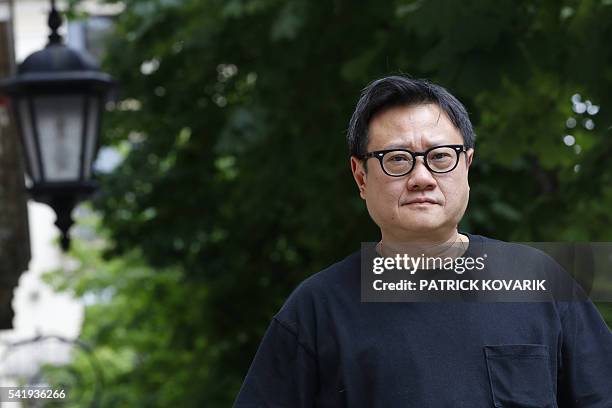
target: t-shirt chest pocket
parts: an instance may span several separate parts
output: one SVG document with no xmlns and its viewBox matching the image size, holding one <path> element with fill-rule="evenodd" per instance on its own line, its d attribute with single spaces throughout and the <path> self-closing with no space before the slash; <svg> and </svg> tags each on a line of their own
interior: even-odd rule
<svg viewBox="0 0 612 408">
<path fill-rule="evenodd" d="M 494 407 L 505 408 L 556 408 L 549 363 L 549 354 L 547 345 L 531 344 L 524 344 L 520 345 L 486 345 L 484 349 Z"/>
</svg>

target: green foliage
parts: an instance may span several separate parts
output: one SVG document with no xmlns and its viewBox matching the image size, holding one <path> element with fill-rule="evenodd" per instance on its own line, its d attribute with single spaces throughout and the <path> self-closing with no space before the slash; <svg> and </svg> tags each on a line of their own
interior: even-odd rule
<svg viewBox="0 0 612 408">
<path fill-rule="evenodd" d="M 606 321 L 611 329 L 612 331 L 612 303 L 608 302 L 606 303 L 602 302 L 598 302 L 597 305 L 598 308 L 603 317 Z"/>
<path fill-rule="evenodd" d="M 184 400 L 201 407 L 203 401 L 198 394 L 201 382 L 214 382 L 212 375 L 222 375 L 213 368 L 223 346 L 219 344 L 211 344 L 207 331 L 206 324 L 212 311 L 194 305 L 205 304 L 209 294 L 206 286 L 190 284 L 178 270 L 169 268 L 153 270 L 142 263 L 142 255 L 135 251 L 107 262 L 100 257 L 105 247 L 99 243 L 75 244 L 72 254 L 78 262 L 76 267 L 69 270 L 57 271 L 46 275 L 47 282 L 58 290 L 70 291 L 72 295 L 85 299 L 88 303 L 81 338 L 86 344 L 95 345 L 93 354 L 102 370 L 102 378 L 94 377 L 89 356 L 81 352 L 69 366 L 63 368 L 47 367 L 45 371 L 47 376 L 67 390 L 72 405 L 81 406 L 95 388 L 96 381 L 102 381 L 103 391 L 100 406 L 185 406 Z M 90 391 L 79 400 L 73 395 Z M 214 401 L 214 391 L 206 396 Z M 72 372 L 90 374 L 75 376 Z M 195 323 L 200 331 L 193 332 Z"/>
<path fill-rule="evenodd" d="M 95 203 L 111 245 L 103 251 L 105 259 L 88 254 L 73 281 L 63 282 L 81 295 L 91 291 L 109 294 L 107 299 L 88 307 L 83 337 L 107 353 L 113 373 L 108 380 L 109 405 L 168 406 L 228 406 L 236 393 L 269 319 L 299 280 L 356 250 L 360 242 L 378 239 L 350 175 L 344 137 L 349 118 L 360 91 L 368 81 L 385 74 L 403 72 L 440 82 L 467 104 L 478 134 L 475 163 L 470 173 L 472 198 L 462 229 L 507 240 L 612 240 L 612 168 L 607 160 L 612 150 L 610 131 L 612 96 L 612 3 L 604 1 L 407 1 L 381 2 L 244 0 L 127 0 L 104 66 L 122 83 L 122 98 L 106 118 L 104 143 L 117 146 L 126 158 L 113 173 L 101 176 L 102 188 Z M 572 112 L 571 96 L 578 93 L 602 107 L 596 115 Z M 571 133 L 580 148 L 566 146 L 561 139 Z M 592 130 L 582 126 L 588 118 L 596 123 Z M 573 129 L 565 126 L 570 116 L 578 123 Z M 134 356 L 127 365 L 124 355 Z"/>
</svg>

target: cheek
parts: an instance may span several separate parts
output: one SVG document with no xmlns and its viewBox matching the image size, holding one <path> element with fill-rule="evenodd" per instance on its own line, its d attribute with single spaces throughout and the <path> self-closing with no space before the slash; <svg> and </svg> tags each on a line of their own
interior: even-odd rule
<svg viewBox="0 0 612 408">
<path fill-rule="evenodd" d="M 404 189 L 404 184 L 399 180 L 378 180 L 370 186 L 368 186 L 368 198 L 383 206 L 396 205 Z"/>
<path fill-rule="evenodd" d="M 462 207 L 468 196 L 469 187 L 466 180 L 460 180 L 450 181 L 450 179 L 448 183 L 440 183 L 440 188 L 445 198 L 445 206 L 454 208 L 457 207 Z"/>
<path fill-rule="evenodd" d="M 401 196 L 405 187 L 401 180 L 377 180 L 368 186 L 366 193 L 366 202 L 370 212 L 382 217 L 394 219 L 397 217 L 398 205 Z"/>
</svg>

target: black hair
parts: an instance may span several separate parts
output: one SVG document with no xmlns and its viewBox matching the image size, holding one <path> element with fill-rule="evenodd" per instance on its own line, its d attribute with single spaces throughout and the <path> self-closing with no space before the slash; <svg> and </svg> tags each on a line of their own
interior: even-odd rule
<svg viewBox="0 0 612 408">
<path fill-rule="evenodd" d="M 371 120 L 378 113 L 387 108 L 404 105 L 408 106 L 431 103 L 437 104 L 445 113 L 462 135 L 466 148 L 474 148 L 475 135 L 467 112 L 463 104 L 443 87 L 422 79 L 414 79 L 407 76 L 394 75 L 382 78 L 371 82 L 363 91 L 350 121 L 347 138 L 350 156 L 362 157 L 367 152 L 368 136 L 368 128 Z"/>
</svg>

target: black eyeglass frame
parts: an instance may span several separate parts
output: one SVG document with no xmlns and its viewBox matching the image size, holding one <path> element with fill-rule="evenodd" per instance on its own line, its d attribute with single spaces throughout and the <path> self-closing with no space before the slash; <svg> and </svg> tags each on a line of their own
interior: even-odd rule
<svg viewBox="0 0 612 408">
<path fill-rule="evenodd" d="M 359 157 L 363 160 L 367 160 L 369 158 L 377 158 L 384 173 L 392 177 L 402 177 L 410 173 L 414 168 L 416 164 L 416 159 L 419 155 L 424 157 L 423 163 L 430 172 L 438 174 L 444 174 L 453 171 L 457 166 L 462 152 L 466 153 L 467 158 L 467 149 L 465 145 L 460 145 L 454 144 L 452 145 L 441 145 L 433 146 L 426 150 L 421 152 L 414 152 L 407 149 L 396 148 L 369 152 Z M 446 147 L 454 149 L 457 155 L 455 163 L 450 169 L 443 171 L 437 171 L 432 169 L 427 162 L 426 158 L 428 153 L 438 148 L 442 148 Z M 384 166 L 383 161 L 384 156 L 388 153 L 398 151 L 409 153 L 413 159 L 411 168 L 405 173 L 398 175 L 391 174 L 387 172 Z"/>
</svg>

